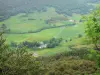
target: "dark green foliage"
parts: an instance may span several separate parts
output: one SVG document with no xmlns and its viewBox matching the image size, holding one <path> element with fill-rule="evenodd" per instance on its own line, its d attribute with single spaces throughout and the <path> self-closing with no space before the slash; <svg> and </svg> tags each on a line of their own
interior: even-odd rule
<svg viewBox="0 0 100 75">
<path fill-rule="evenodd" d="M 47 57 L 41 57 L 36 59 L 42 61 L 44 65 L 45 71 L 44 70 L 45 74 L 43 75 L 83 75 L 88 74 L 89 75 L 93 75 L 98 71 L 99 71 L 97 67 L 96 66 L 95 62 L 90 60 L 80 58 L 86 56 L 91 52 L 87 51 L 89 52 L 83 51 L 79 50 L 81 51 L 79 53 L 83 55 L 79 56 L 81 55 L 77 55 L 78 53 L 72 51 L 73 53 L 74 54 L 70 54 L 69 56 L 63 53 L 58 55 Z M 69 54 L 69 52 L 67 53 Z"/>
<path fill-rule="evenodd" d="M 8 27 L 4 24 L 2 24 L 1 28 L 4 30 L 8 29 L 6 28 Z"/>
<path fill-rule="evenodd" d="M 82 34 L 78 34 L 78 38 L 81 38 L 83 35 Z"/>
<path fill-rule="evenodd" d="M 0 35 L 0 45 L 1 49 L 3 45 L 4 46 L 5 39 L 4 41 L 3 36 L 3 32 L 1 32 Z"/>
<path fill-rule="evenodd" d="M 12 47 L 17 47 L 17 43 L 15 42 L 11 42 L 10 45 Z"/>
<path fill-rule="evenodd" d="M 41 75 L 41 73 L 44 74 L 40 71 L 42 71 L 41 65 L 39 61 L 36 61 L 34 57 L 33 58 L 32 54 L 30 54 L 25 50 L 27 49 L 22 48 L 13 50 L 9 49 L 7 45 L 5 45 L 5 40 L 3 40 L 2 34 L 4 33 L 0 33 L 0 75 Z"/>
<path fill-rule="evenodd" d="M 90 50 L 90 54 L 88 54 L 87 59 L 91 60 L 96 62 L 98 67 L 100 68 L 100 52 L 95 50 Z"/>
<path fill-rule="evenodd" d="M 6 24 L 2 24 L 0 27 L 0 32 L 6 32 L 7 33 L 11 31 L 9 30 L 11 29 L 7 28 Z"/>
<path fill-rule="evenodd" d="M 62 41 L 62 38 L 59 39 L 53 38 L 49 41 L 48 40 L 47 48 L 54 48 L 59 45 Z"/>
<path fill-rule="evenodd" d="M 46 7 L 52 7 L 56 8 L 56 10 L 59 14 L 63 14 L 71 16 L 73 14 L 71 13 L 76 13 L 85 14 L 90 11 L 91 7 L 92 9 L 93 7 L 92 5 L 88 5 L 87 2 L 89 0 L 80 0 L 82 1 L 78 0 L 54 0 L 56 1 L 50 0 L 42 0 L 42 2 L 37 0 L 25 0 L 27 1 L 21 0 L 11 0 L 5 1 L 7 0 L 1 0 L 0 3 L 0 16 L 2 16 L 0 19 L 0 21 L 2 21 L 10 17 L 11 16 L 15 15 L 19 13 L 25 13 L 27 14 L 37 10 L 37 11 L 41 12 L 42 11 L 46 11 Z"/>
<path fill-rule="evenodd" d="M 40 43 L 38 42 L 28 42 L 26 41 L 21 44 L 19 44 L 19 46 L 22 45 L 24 47 L 32 48 L 37 47 L 41 46 L 40 45 Z"/>
<path fill-rule="evenodd" d="M 40 62 L 34 60 L 36 59 L 32 58 L 32 55 L 28 54 L 27 54 L 23 51 L 19 49 L 14 53 L 9 56 L 11 57 L 8 57 L 8 58 L 4 63 L 2 66 L 2 74 L 5 75 L 40 75 L 39 71 L 41 71 L 40 66 Z"/>
<path fill-rule="evenodd" d="M 79 75 L 92 74 L 96 72 L 97 68 L 95 67 L 95 63 L 87 60 L 83 60 L 69 59 L 62 59 L 64 60 L 60 60 L 53 62 L 52 62 L 46 66 L 48 67 L 47 75 Z"/>
<path fill-rule="evenodd" d="M 21 48 L 25 47 L 30 48 L 32 49 L 37 48 L 41 45 L 40 42 L 30 42 L 26 41 L 24 42 L 20 42 L 22 43 L 18 44 L 15 42 L 11 42 L 10 45 L 11 47 L 16 48 Z"/>
<path fill-rule="evenodd" d="M 76 75 L 81 74 L 79 75 L 90 74 L 94 74 L 97 70 L 97 68 L 95 62 L 87 60 L 81 59 L 81 57 L 84 57 L 85 53 L 88 54 L 88 51 L 75 51 L 69 52 L 66 54 L 62 54 L 55 56 L 49 57 L 45 57 L 35 58 L 32 56 L 33 54 L 28 53 L 25 48 L 20 48 L 13 50 L 10 49 L 4 44 L 5 40 L 3 40 L 2 35 L 1 33 L 0 38 L 1 38 L 0 41 L 2 42 L 0 46 L 0 75 L 68 75 L 66 74 L 71 75 Z M 59 42 L 63 39 L 60 39 L 56 41 L 55 38 L 54 38 L 49 41 L 50 42 L 55 41 L 57 42 Z M 98 65 L 100 64 L 99 62 Z"/>
<path fill-rule="evenodd" d="M 76 24 L 71 22 L 70 23 L 70 24 L 63 25 L 59 26 L 53 25 L 54 26 L 49 25 L 42 28 L 36 30 L 32 30 L 24 32 L 13 32 L 9 29 L 6 30 L 6 33 L 13 34 L 24 34 L 33 33 L 37 33 L 47 29 L 57 28 L 69 26 L 74 26 Z"/>
<path fill-rule="evenodd" d="M 70 51 L 66 54 L 64 55 L 69 56 L 76 56 L 77 58 L 77 56 L 81 58 L 84 58 L 88 53 L 89 55 L 89 51 L 84 49 L 82 50 L 74 50 Z"/>
<path fill-rule="evenodd" d="M 95 62 L 91 61 L 78 58 L 74 56 L 75 57 L 67 57 L 63 55 L 59 56 L 59 60 L 58 58 L 57 60 L 58 56 L 48 57 L 41 58 L 39 59 L 39 58 L 37 59 L 42 61 L 44 62 L 42 63 L 46 65 L 44 66 L 45 68 L 45 75 L 82 75 L 89 74 L 94 75 L 92 74 L 96 73 L 97 69 Z"/>
<path fill-rule="evenodd" d="M 10 45 L 11 47 L 16 48 L 21 48 L 25 47 L 36 50 L 40 48 L 38 47 L 46 46 L 43 48 L 54 48 L 59 45 L 60 45 L 61 41 L 62 43 L 62 38 L 53 38 L 51 39 L 46 41 L 40 42 L 35 41 L 37 42 L 33 41 L 35 42 L 30 42 L 26 41 L 19 44 L 18 44 L 15 42 L 11 42 Z"/>
</svg>

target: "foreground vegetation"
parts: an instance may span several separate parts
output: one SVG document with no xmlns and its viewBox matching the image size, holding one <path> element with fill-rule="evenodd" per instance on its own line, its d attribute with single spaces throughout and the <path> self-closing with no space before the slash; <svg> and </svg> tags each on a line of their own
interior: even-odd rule
<svg viewBox="0 0 100 75">
<path fill-rule="evenodd" d="M 0 47 L 0 75 L 67 75 L 65 74 L 72 75 L 76 75 L 80 74 L 81 75 L 86 74 L 86 75 L 88 74 L 97 75 L 98 72 L 98 75 L 99 75 L 100 69 L 99 70 L 100 64 L 100 52 L 98 51 L 92 50 L 90 51 L 85 48 L 84 50 L 84 48 L 77 50 L 79 49 L 74 49 L 73 46 L 70 46 L 70 49 L 73 50 L 66 53 L 65 52 L 54 56 L 48 57 L 41 57 L 35 58 L 32 53 L 28 53 L 25 48 L 22 48 L 13 50 L 9 49 L 9 47 L 3 43 L 6 41 L 2 39 L 2 32 L 0 35 L 1 40 L 0 38 L 0 44 L 1 42 Z"/>
</svg>

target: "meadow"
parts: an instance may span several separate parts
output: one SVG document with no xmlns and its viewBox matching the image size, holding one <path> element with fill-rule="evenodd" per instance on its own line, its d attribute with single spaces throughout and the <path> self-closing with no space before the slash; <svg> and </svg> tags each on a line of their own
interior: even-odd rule
<svg viewBox="0 0 100 75">
<path fill-rule="evenodd" d="M 34 33 L 18 34 L 5 34 L 4 37 L 6 38 L 6 42 L 10 44 L 11 42 L 15 42 L 19 43 L 27 40 L 28 41 L 37 41 L 42 42 L 40 41 L 48 40 L 52 38 L 63 38 L 64 42 L 66 40 L 73 39 L 71 40 L 77 39 L 78 35 L 80 34 L 84 35 L 84 25 L 79 22 L 81 18 L 81 15 L 79 14 L 75 14 L 75 12 L 72 16 L 68 16 L 66 17 L 62 14 L 58 14 L 55 10 L 54 8 L 47 8 L 47 11 L 43 12 L 44 11 L 39 12 L 35 11 L 31 13 L 28 14 L 22 13 L 15 16 L 13 16 L 8 19 L 4 21 L 0 22 L 0 25 L 5 24 L 6 24 L 7 28 L 11 28 L 9 29 L 13 32 L 25 32 L 33 30 L 37 30 L 43 28 L 47 26 L 53 25 L 57 26 L 66 25 L 68 24 L 68 20 L 75 20 L 76 24 L 77 25 L 72 26 L 68 26 L 56 28 L 47 29 L 43 30 L 40 32 Z M 63 51 L 67 51 L 69 50 L 67 46 L 69 44 L 63 42 L 61 45 L 55 48 L 45 49 L 40 50 L 36 51 L 35 52 L 41 56 L 54 55 L 58 53 L 65 52 Z M 45 21 L 50 19 L 53 18 L 53 22 L 52 22 L 49 24 L 48 25 Z M 62 20 L 65 19 L 67 20 Z M 31 51 L 33 51 L 32 49 Z"/>
<path fill-rule="evenodd" d="M 33 30 L 36 30 L 44 27 L 49 26 L 49 25 L 45 23 L 45 20 L 47 20 L 53 17 L 65 17 L 61 14 L 60 16 L 58 13 L 56 13 L 54 8 L 47 8 L 47 11 L 45 12 L 39 12 L 35 11 L 31 13 L 27 14 L 23 13 L 21 13 L 15 16 L 13 16 L 6 20 L 0 23 L 0 25 L 5 24 L 6 24 L 8 28 L 11 28 L 9 29 L 13 32 L 25 32 Z"/>
</svg>

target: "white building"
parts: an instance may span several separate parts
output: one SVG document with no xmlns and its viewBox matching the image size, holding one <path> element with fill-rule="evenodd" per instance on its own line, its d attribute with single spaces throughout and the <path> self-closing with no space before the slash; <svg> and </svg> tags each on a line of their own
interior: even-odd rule
<svg viewBox="0 0 100 75">
<path fill-rule="evenodd" d="M 46 48 L 47 46 L 47 44 L 45 44 L 42 42 L 40 42 L 40 46 L 37 48 L 43 49 L 41 48 Z"/>
<path fill-rule="evenodd" d="M 75 20 L 68 20 L 71 22 L 75 22 Z"/>
</svg>

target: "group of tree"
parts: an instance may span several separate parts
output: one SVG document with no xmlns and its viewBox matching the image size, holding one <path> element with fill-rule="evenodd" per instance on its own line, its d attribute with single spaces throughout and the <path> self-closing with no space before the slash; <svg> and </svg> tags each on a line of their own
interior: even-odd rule
<svg viewBox="0 0 100 75">
<path fill-rule="evenodd" d="M 19 44 L 15 42 L 11 42 L 10 45 L 11 47 L 16 48 L 21 48 L 25 47 L 36 50 L 40 48 L 56 48 L 54 47 L 59 46 L 62 41 L 62 38 L 52 38 L 52 39 L 40 42 L 35 41 L 33 42 L 26 41 L 19 43 Z"/>
<path fill-rule="evenodd" d="M 56 48 L 54 47 L 59 46 L 62 41 L 62 38 L 57 39 L 55 38 L 50 39 L 52 40 L 47 41 L 47 48 Z"/>
<path fill-rule="evenodd" d="M 82 1 L 78 0 L 69 0 L 71 1 L 67 0 L 61 0 L 63 1 L 59 0 L 54 0 L 56 1 L 50 0 L 42 0 L 42 2 L 34 0 L 28 0 L 30 1 L 26 0 L 27 1 L 21 0 L 11 0 L 5 1 L 7 0 L 1 0 L 0 3 L 0 14 L 1 18 L 0 16 L 0 21 L 2 21 L 9 18 L 11 16 L 13 16 L 20 13 L 25 13 L 27 14 L 37 10 L 37 11 L 41 12 L 42 11 L 46 11 L 46 7 L 52 7 L 56 8 L 56 11 L 60 14 L 72 15 L 72 13 L 77 13 L 84 14 L 90 11 L 91 7 L 92 9 L 93 7 L 92 5 L 88 5 L 88 2 L 91 2 L 91 0 L 80 0 Z M 93 1 L 97 2 L 97 0 L 92 0 Z"/>
<path fill-rule="evenodd" d="M 11 29 L 7 28 L 6 24 L 2 24 L 0 27 L 0 32 L 4 32 L 7 33 L 11 31 L 9 30 Z"/>
<path fill-rule="evenodd" d="M 86 16 L 84 16 L 84 19 L 85 23 L 84 21 L 85 25 L 86 29 L 85 27 L 85 32 L 87 36 L 87 38 L 91 41 L 88 41 L 94 44 L 96 49 L 99 50 L 100 48 L 99 49 L 100 41 L 100 7 L 97 7 L 97 10 L 93 11 L 90 15 Z"/>
<path fill-rule="evenodd" d="M 25 47 L 33 49 L 37 48 L 42 45 L 39 43 L 41 42 L 36 42 L 38 41 L 34 42 L 25 41 L 18 44 L 17 42 L 11 42 L 10 45 L 11 47 L 16 48 L 21 48 Z"/>
<path fill-rule="evenodd" d="M 7 40 L 3 39 L 3 33 L 0 32 L 0 75 L 41 75 L 42 71 L 41 73 L 42 69 L 40 65 L 40 62 L 35 60 L 35 58 L 31 55 L 33 54 L 29 54 L 26 50 L 25 48 L 19 48 L 21 49 L 17 48 L 13 50 L 12 49 L 11 50 L 7 44 L 5 44 L 5 41 Z"/>
</svg>

